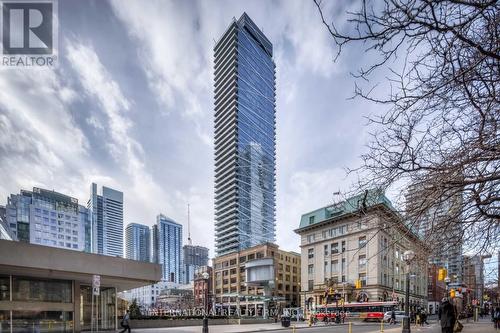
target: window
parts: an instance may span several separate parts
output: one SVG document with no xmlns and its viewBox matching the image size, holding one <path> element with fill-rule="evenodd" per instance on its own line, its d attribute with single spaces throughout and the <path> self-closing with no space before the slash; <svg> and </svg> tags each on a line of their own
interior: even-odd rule
<svg viewBox="0 0 500 333">
<path fill-rule="evenodd" d="M 334 243 L 332 243 L 331 246 L 331 254 L 335 254 L 339 252 L 338 249 L 338 242 Z"/>
<path fill-rule="evenodd" d="M 366 274 L 367 273 L 360 273 L 359 276 L 359 278 L 361 282 L 361 286 L 364 287 L 367 285 Z"/>
<path fill-rule="evenodd" d="M 314 248 L 310 248 L 309 250 L 308 248 L 308 257 L 309 259 L 314 258 Z"/>
<path fill-rule="evenodd" d="M 307 242 L 310 243 L 315 241 L 315 234 L 310 234 L 312 235 L 308 235 L 307 238 Z"/>
<path fill-rule="evenodd" d="M 342 243 L 342 250 L 341 248 L 343 254 L 346 250 L 346 242 L 344 241 L 342 241 L 341 245 Z"/>
<path fill-rule="evenodd" d="M 37 230 L 41 230 L 42 227 L 40 223 L 35 223 L 35 229 Z"/>
<path fill-rule="evenodd" d="M 327 244 L 325 245 L 324 246 L 324 255 L 327 256 L 329 255 L 329 251 L 328 244 Z"/>
<path fill-rule="evenodd" d="M 346 259 L 344 258 L 342 258 L 342 265 L 341 269 L 342 267 L 342 272 L 345 272 L 346 268 Z"/>
<path fill-rule="evenodd" d="M 334 274 L 338 274 L 339 272 L 339 264 L 338 260 L 335 260 L 331 261 L 331 273 Z"/>
<path fill-rule="evenodd" d="M 315 220 L 315 216 L 310 216 L 309 219 L 309 224 L 313 224 Z"/>
<path fill-rule="evenodd" d="M 9 301 L 10 299 L 10 277 L 8 276 L 0 276 L 0 301 Z"/>
<path fill-rule="evenodd" d="M 328 272 L 328 263 L 326 260 L 324 263 L 324 269 L 325 277 Z"/>
<path fill-rule="evenodd" d="M 47 280 L 31 278 L 17 277 L 13 277 L 12 282 L 12 299 L 15 301 L 31 301 L 54 302 L 72 303 L 72 281 L 56 280 Z"/>
<path fill-rule="evenodd" d="M 312 291 L 314 288 L 314 280 L 308 280 L 308 291 Z"/>
<path fill-rule="evenodd" d="M 309 264 L 308 267 L 308 274 L 314 274 L 314 266 L 313 264 Z"/>
<path fill-rule="evenodd" d="M 366 269 L 366 255 L 360 255 L 358 259 L 358 269 L 361 271 L 365 271 Z"/>
<path fill-rule="evenodd" d="M 367 243 L 366 236 L 361 236 L 363 237 L 359 237 L 359 248 L 361 248 L 365 247 L 366 243 Z"/>
</svg>

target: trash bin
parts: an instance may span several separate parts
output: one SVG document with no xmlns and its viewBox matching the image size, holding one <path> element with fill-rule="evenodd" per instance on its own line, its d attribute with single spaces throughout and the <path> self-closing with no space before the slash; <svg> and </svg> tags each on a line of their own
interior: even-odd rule
<svg viewBox="0 0 500 333">
<path fill-rule="evenodd" d="M 289 316 L 282 316 L 281 319 L 281 326 L 286 328 L 287 327 L 291 326 L 290 325 L 291 320 Z"/>
</svg>

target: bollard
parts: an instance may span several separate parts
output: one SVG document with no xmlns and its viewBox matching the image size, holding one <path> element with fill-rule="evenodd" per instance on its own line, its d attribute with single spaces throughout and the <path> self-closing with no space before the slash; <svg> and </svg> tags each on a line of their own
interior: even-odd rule
<svg viewBox="0 0 500 333">
<path fill-rule="evenodd" d="M 352 322 L 349 322 L 349 324 L 348 333 L 352 333 Z"/>
<path fill-rule="evenodd" d="M 383 328 L 384 324 L 384 322 L 385 321 L 381 320 L 381 325 L 380 332 L 384 332 L 384 326 Z"/>
<path fill-rule="evenodd" d="M 296 325 L 293 325 L 292 328 L 292 333 L 295 333 L 296 331 Z"/>
</svg>

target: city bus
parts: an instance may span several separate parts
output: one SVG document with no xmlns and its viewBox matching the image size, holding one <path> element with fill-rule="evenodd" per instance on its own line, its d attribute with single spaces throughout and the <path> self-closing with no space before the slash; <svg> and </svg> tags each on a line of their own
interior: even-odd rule
<svg viewBox="0 0 500 333">
<path fill-rule="evenodd" d="M 368 321 L 372 320 L 377 321 L 383 321 L 384 313 L 393 310 L 397 310 L 398 302 L 363 302 L 357 303 L 333 304 L 329 304 L 317 306 L 315 316 L 318 321 L 327 321 L 327 317 L 331 321 L 335 320 L 337 314 L 341 315 L 345 314 L 345 319 L 358 319 L 364 321 Z"/>
</svg>

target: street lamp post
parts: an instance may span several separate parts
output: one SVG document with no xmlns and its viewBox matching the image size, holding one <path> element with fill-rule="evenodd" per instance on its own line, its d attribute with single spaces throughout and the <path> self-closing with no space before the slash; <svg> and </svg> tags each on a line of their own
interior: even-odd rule
<svg viewBox="0 0 500 333">
<path fill-rule="evenodd" d="M 202 333 L 207 333 L 209 332 L 208 325 L 208 321 L 207 314 L 208 308 L 207 304 L 208 298 L 209 276 L 210 278 L 209 273 L 205 272 L 201 274 L 204 281 L 205 281 L 204 306 L 203 322 Z"/>
<path fill-rule="evenodd" d="M 405 307 L 405 316 L 403 320 L 403 327 L 402 332 L 405 333 L 409 333 L 411 332 L 410 325 L 409 300 L 410 294 L 410 265 L 412 260 L 414 259 L 415 255 L 414 251 L 410 250 L 408 250 L 404 252 L 403 257 L 404 260 L 407 265 L 406 284 Z"/>
</svg>

